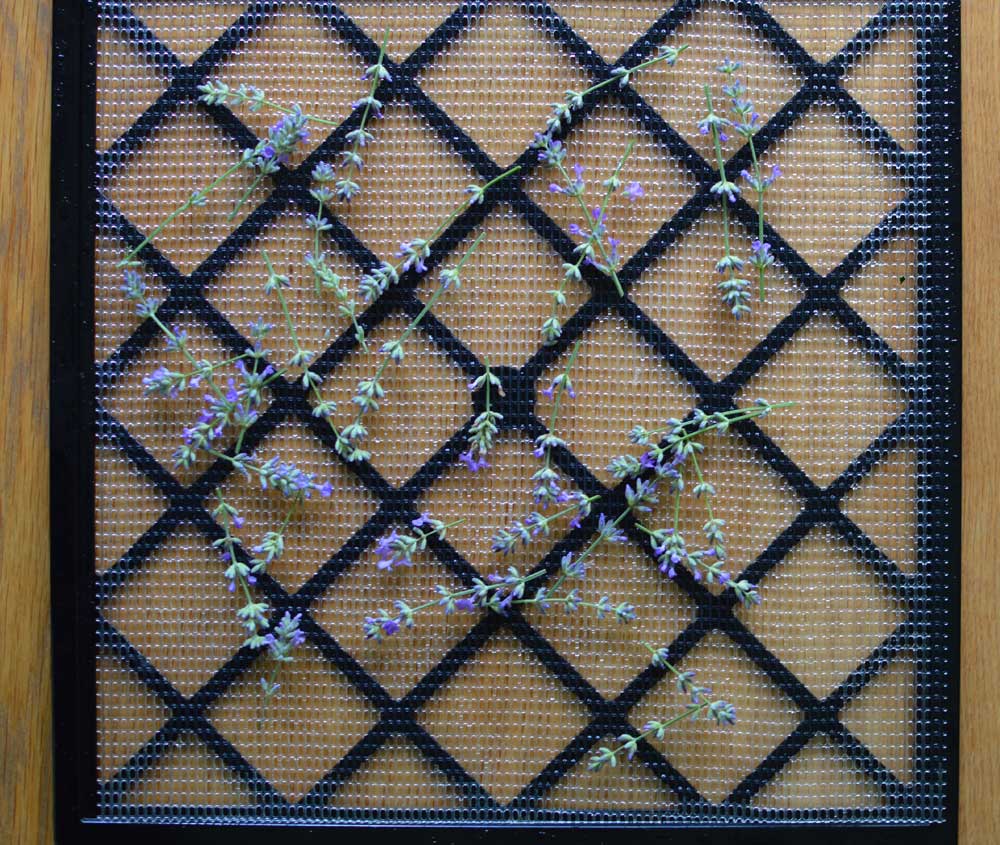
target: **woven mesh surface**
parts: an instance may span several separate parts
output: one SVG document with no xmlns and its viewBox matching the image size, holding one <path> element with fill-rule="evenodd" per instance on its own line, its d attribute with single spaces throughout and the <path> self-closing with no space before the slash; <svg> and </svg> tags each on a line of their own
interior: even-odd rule
<svg viewBox="0 0 1000 845">
<path fill-rule="evenodd" d="M 933 342 L 947 299 L 923 256 L 948 210 L 930 202 L 929 68 L 955 59 L 937 47 L 942 2 L 584 2 L 115 2 L 100 0 L 97 85 L 99 212 L 95 285 L 99 436 L 96 445 L 97 727 L 99 816 L 117 819 L 303 819 L 317 821 L 929 821 L 942 818 L 946 671 L 934 662 L 945 559 L 934 446 L 947 432 L 932 378 Z M 450 211 L 459 187 L 521 161 L 529 172 L 456 221 L 434 248 L 435 265 L 485 231 L 489 236 L 388 381 L 386 408 L 372 419 L 370 464 L 344 465 L 298 390 L 281 381 L 247 443 L 264 455 L 277 452 L 334 483 L 333 497 L 311 501 L 289 530 L 287 555 L 259 585 L 275 607 L 301 610 L 309 641 L 285 674 L 268 718 L 258 729 L 256 686 L 265 662 L 245 649 L 211 541 L 220 534 L 205 499 L 218 487 L 247 515 L 247 536 L 257 536 L 281 519 L 281 503 L 208 459 L 175 474 L 169 456 L 200 401 L 148 399 L 141 378 L 170 356 L 151 325 L 138 326 L 120 296 L 114 263 L 170 210 L 255 141 L 268 119 L 198 104 L 196 85 L 207 76 L 254 84 L 325 117 L 346 116 L 386 25 L 393 76 L 358 199 L 332 213 L 332 265 L 351 279 Z M 695 406 L 722 410 L 762 396 L 799 405 L 712 442 L 705 460 L 729 528 L 733 565 L 761 583 L 765 603 L 749 612 L 689 579 L 664 580 L 638 535 L 598 558 L 591 590 L 634 600 L 640 620 L 629 628 L 563 615 L 429 619 L 411 634 L 378 645 L 362 640 L 360 618 L 381 604 L 494 569 L 489 534 L 525 511 L 533 439 L 550 409 L 538 390 L 560 369 L 574 339 L 583 338 L 574 375 L 579 394 L 558 423 L 570 451 L 558 462 L 570 485 L 594 494 L 614 485 L 605 468 L 634 424 L 656 425 Z M 315 297 L 298 264 L 311 239 L 300 219 L 311 206 L 303 176 L 317 160 L 335 161 L 356 115 L 255 194 L 234 221 L 225 214 L 250 180 L 241 174 L 169 228 L 144 255 L 164 316 L 186 326 L 197 351 L 215 358 L 242 352 L 247 321 L 261 313 L 280 324 L 261 295 L 261 245 L 296 282 L 289 299 L 305 346 L 328 349 L 316 366 L 342 409 L 373 358 L 356 349 L 331 303 Z M 675 70 L 657 69 L 589 101 L 567 133 L 572 157 L 597 174 L 611 169 L 628 137 L 637 139 L 628 174 L 646 185 L 647 201 L 610 211 L 627 256 L 624 302 L 597 281 L 569 291 L 570 323 L 557 347 L 540 348 L 537 329 L 571 243 L 572 207 L 548 190 L 527 146 L 563 90 L 606 77 L 613 62 L 635 63 L 663 43 L 692 45 Z M 765 121 L 757 144 L 786 174 L 767 197 L 768 239 L 776 246 L 767 302 L 737 324 L 719 306 L 711 269 L 722 237 L 705 140 L 697 134 L 702 84 L 725 56 L 741 60 Z M 640 640 L 660 643 L 738 706 L 738 725 L 724 732 L 705 723 L 681 728 L 622 768 L 588 773 L 585 762 L 597 743 L 678 706 L 668 678 L 648 667 Z M 456 461 L 474 410 L 464 383 L 486 357 L 503 367 L 509 414 L 489 472 L 472 476 Z M 375 573 L 374 541 L 421 510 L 467 521 L 401 573 Z M 430 282 L 408 279 L 364 316 L 376 349 L 421 308 Z M 587 543 L 592 527 L 536 543 L 512 560 L 525 567 Z M 735 236 L 743 252 L 756 225 L 753 210 L 739 203 Z M 281 329 L 270 347 L 288 349 Z"/>
</svg>

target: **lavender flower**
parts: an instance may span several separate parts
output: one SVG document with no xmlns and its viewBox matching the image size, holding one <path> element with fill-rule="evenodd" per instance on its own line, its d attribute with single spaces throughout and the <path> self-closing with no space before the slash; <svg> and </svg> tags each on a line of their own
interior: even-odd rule
<svg viewBox="0 0 1000 845">
<path fill-rule="evenodd" d="M 543 325 L 542 332 L 546 343 L 553 343 L 561 332 L 561 325 L 557 315 L 557 308 L 565 304 L 565 289 L 568 281 L 581 279 L 580 267 L 586 261 L 611 278 L 620 296 L 624 295 L 617 273 L 618 258 L 617 251 L 618 242 L 609 236 L 606 225 L 606 209 L 612 195 L 621 185 L 620 173 L 635 146 L 630 142 L 612 174 L 602 184 L 606 191 L 602 205 L 589 209 L 584 196 L 585 190 L 582 165 L 574 165 L 574 177 L 570 176 L 564 164 L 565 150 L 561 142 L 553 140 L 550 133 L 536 133 L 534 145 L 539 151 L 539 161 L 555 168 L 563 179 L 563 185 L 551 184 L 549 190 L 575 198 L 588 227 L 586 238 L 574 251 L 578 258 L 575 262 L 563 264 L 564 277 L 557 289 L 549 292 L 553 299 L 552 315 Z M 639 183 L 631 183 L 626 191 L 631 201 L 644 193 Z M 578 235 L 584 230 L 574 223 L 570 231 Z"/>
<path fill-rule="evenodd" d="M 626 536 L 622 530 L 617 527 L 617 521 L 608 520 L 604 513 L 600 513 L 598 520 L 598 526 L 599 538 L 603 541 L 615 544 L 620 544 L 626 542 Z"/>
<path fill-rule="evenodd" d="M 299 628 L 301 613 L 292 616 L 290 612 L 286 611 L 279 623 L 272 632 L 266 635 L 264 639 L 272 659 L 281 662 L 289 662 L 293 659 L 290 654 L 293 649 L 303 644 L 306 639 L 305 634 Z"/>
<path fill-rule="evenodd" d="M 388 571 L 399 566 L 412 566 L 413 557 L 427 548 L 428 539 L 436 534 L 443 541 L 449 529 L 466 521 L 461 519 L 448 523 L 433 519 L 428 514 L 424 513 L 410 523 L 416 536 L 406 533 L 401 534 L 395 530 L 378 541 L 375 547 L 378 569 Z"/>
<path fill-rule="evenodd" d="M 576 529 L 591 512 L 591 504 L 600 496 L 587 496 L 579 491 L 567 495 L 572 504 L 551 515 L 547 516 L 537 511 L 530 513 L 527 517 L 514 521 L 509 528 L 498 528 L 492 539 L 492 551 L 504 554 L 512 553 L 519 543 L 526 545 L 538 536 L 548 536 L 553 522 L 563 516 L 574 512 L 574 516 L 568 526 Z"/>
<path fill-rule="evenodd" d="M 400 623 L 397 617 L 389 614 L 384 610 L 379 610 L 377 616 L 368 616 L 364 618 L 363 629 L 365 638 L 379 641 L 387 637 L 392 636 L 399 632 L 400 628 Z"/>
<path fill-rule="evenodd" d="M 490 464 L 486 460 L 484 456 L 477 457 L 471 448 L 459 454 L 459 458 L 465 465 L 470 472 L 475 473 L 482 469 L 489 468 Z"/>
<path fill-rule="evenodd" d="M 385 30 L 377 62 L 366 69 L 362 76 L 362 80 L 371 82 L 368 94 L 352 104 L 354 110 L 362 109 L 358 126 L 346 134 L 345 138 L 351 147 L 343 153 L 341 164 L 344 173 L 337 180 L 334 187 L 335 196 L 341 201 L 348 202 L 360 192 L 361 188 L 356 180 L 364 165 L 361 151 L 373 140 L 373 136 L 367 129 L 369 117 L 382 118 L 382 102 L 376 98 L 376 92 L 383 81 L 391 81 L 391 75 L 383 65 L 389 32 Z"/>
<path fill-rule="evenodd" d="M 254 467 L 263 490 L 272 487 L 288 497 L 310 498 L 314 490 L 327 499 L 332 494 L 332 485 L 328 482 L 317 483 L 315 475 L 304 471 L 292 464 L 283 461 L 276 456 Z"/>
<path fill-rule="evenodd" d="M 412 269 L 417 273 L 426 272 L 426 261 L 430 255 L 430 247 L 435 240 L 452 222 L 473 205 L 482 202 L 483 196 L 487 190 L 504 179 L 520 171 L 520 165 L 509 169 L 481 186 L 471 185 L 465 191 L 468 197 L 440 223 L 428 238 L 414 238 L 401 244 L 397 255 L 398 261 L 395 265 L 384 262 L 378 267 L 363 274 L 359 286 L 359 294 L 362 300 L 367 303 L 375 302 L 392 285 L 398 282 L 400 274 Z"/>
<path fill-rule="evenodd" d="M 754 243 L 759 245 L 764 244 L 764 198 L 767 191 L 781 175 L 781 168 L 774 164 L 769 175 L 763 173 L 754 142 L 759 115 L 748 96 L 746 86 L 735 75 L 742 67 L 740 63 L 728 60 L 717 69 L 728 77 L 728 83 L 723 88 L 723 93 L 730 101 L 730 110 L 733 116 L 731 123 L 735 130 L 747 143 L 751 158 L 751 167 L 740 172 L 741 176 L 756 194 L 757 228 L 757 237 Z M 769 253 L 758 248 L 753 250 L 750 263 L 758 273 L 759 298 L 762 303 L 766 298 L 765 276 L 767 268 L 774 262 Z M 731 293 L 731 286 L 723 292 Z"/>
<path fill-rule="evenodd" d="M 633 202 L 646 195 L 642 185 L 639 182 L 633 181 L 628 183 L 623 192 L 628 199 Z"/>
<path fill-rule="evenodd" d="M 705 84 L 704 89 L 708 114 L 698 123 L 699 132 L 711 136 L 719 178 L 711 187 L 711 192 L 721 200 L 725 253 L 716 265 L 717 270 L 727 277 L 716 285 L 723 295 L 723 300 L 737 319 L 751 311 L 747 303 L 750 296 L 748 290 L 749 282 L 736 274 L 743 263 L 731 253 L 730 225 L 728 204 L 735 202 L 740 193 L 739 187 L 727 177 L 722 147 L 727 138 L 724 130 L 733 125 L 731 121 L 717 113 L 714 109 L 711 88 Z"/>
<path fill-rule="evenodd" d="M 572 113 L 582 107 L 587 96 L 609 85 L 616 83 L 621 87 L 627 84 L 633 74 L 662 62 L 672 67 L 687 48 L 687 44 L 676 47 L 660 46 L 655 57 L 628 68 L 618 67 L 613 68 L 608 78 L 580 92 L 569 90 L 565 91 L 563 102 L 552 104 L 550 116 L 547 121 L 546 132 L 550 137 L 560 131 L 572 118 Z"/>
<path fill-rule="evenodd" d="M 468 439 L 469 449 L 459 457 L 470 471 L 474 472 L 489 466 L 485 459 L 493 446 L 493 438 L 497 434 L 503 415 L 491 409 L 491 393 L 494 388 L 502 398 L 504 394 L 501 381 L 492 372 L 487 358 L 484 373 L 469 382 L 468 389 L 473 392 L 483 388 L 485 406 L 484 411 L 477 416 L 471 425 Z"/>
<path fill-rule="evenodd" d="M 331 230 L 332 224 L 323 216 L 324 204 L 332 200 L 335 195 L 328 185 L 335 177 L 335 173 L 331 165 L 322 161 L 314 167 L 312 174 L 313 185 L 309 194 L 318 202 L 315 214 L 307 216 L 307 227 L 313 231 L 313 241 L 312 250 L 304 255 L 305 264 L 313 271 L 314 291 L 318 295 L 325 291 L 332 292 L 338 304 L 337 309 L 340 315 L 351 321 L 354 331 L 355 338 L 362 350 L 368 352 L 364 330 L 357 320 L 357 306 L 339 275 L 329 266 L 327 253 L 320 249 L 320 232 Z"/>
</svg>

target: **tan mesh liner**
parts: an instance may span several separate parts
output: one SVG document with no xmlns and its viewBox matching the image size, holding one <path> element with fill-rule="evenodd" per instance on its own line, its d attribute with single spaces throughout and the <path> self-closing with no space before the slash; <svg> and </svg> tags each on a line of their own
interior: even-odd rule
<svg viewBox="0 0 1000 845">
<path fill-rule="evenodd" d="M 420 709 L 417 720 L 500 803 L 514 797 L 590 721 L 583 705 L 514 636 L 501 631 Z M 762 582 L 763 605 L 739 614 L 751 631 L 819 697 L 829 694 L 904 618 L 905 607 L 840 536 L 822 527 L 812 530 Z M 760 426 L 821 487 L 828 485 L 905 409 L 906 396 L 835 320 L 817 314 L 804 325 L 736 398 L 798 402 Z M 506 165 L 522 152 L 564 89 L 588 84 L 584 70 L 514 3 L 496 2 L 419 74 L 418 84 L 496 163 Z M 768 197 L 767 219 L 819 274 L 828 273 L 904 197 L 904 185 L 829 105 L 820 101 L 765 155 L 786 172 Z M 281 675 L 282 689 L 258 725 L 260 660 L 209 709 L 210 722 L 291 802 L 308 792 L 377 721 L 378 711 L 310 644 Z M 195 693 L 239 647 L 241 636 L 219 562 L 202 534 L 187 526 L 166 541 L 103 609 L 107 617 L 184 696 Z M 559 282 L 561 258 L 506 205 L 499 205 L 477 230 L 488 238 L 433 313 L 482 361 L 520 367 L 537 349 L 549 289 Z M 721 217 L 712 208 L 641 275 L 631 297 L 712 380 L 722 378 L 800 302 L 804 291 L 779 264 L 768 273 L 768 300 L 738 324 L 720 306 L 712 267 L 721 245 Z M 586 329 L 573 377 L 580 398 L 566 402 L 556 428 L 580 461 L 605 484 L 609 458 L 631 448 L 624 432 L 686 414 L 696 399 L 692 388 L 617 316 L 605 314 Z M 474 172 L 410 106 L 393 103 L 373 126 L 361 196 L 336 214 L 376 255 L 390 259 L 402 239 L 426 233 L 456 202 Z M 730 639 L 715 631 L 699 642 L 681 664 L 736 704 L 740 722 L 727 731 L 702 721 L 669 732 L 664 754 L 708 800 L 720 801 L 795 728 L 804 714 Z M 634 601 L 640 618 L 629 627 L 554 611 L 526 616 L 602 695 L 615 696 L 648 663 L 642 640 L 666 646 L 695 618 L 694 604 L 634 544 L 597 555 L 585 590 Z M 401 596 L 416 599 L 457 579 L 430 553 L 391 575 L 379 574 L 369 548 L 313 604 L 314 619 L 394 696 L 403 696 L 471 627 L 469 617 L 422 616 L 417 630 L 381 645 L 362 640 L 361 617 Z M 361 58 L 310 9 L 292 2 L 222 62 L 221 79 L 259 84 L 274 98 L 338 121 L 364 89 Z M 790 99 L 803 80 L 724 0 L 713 0 L 668 40 L 692 45 L 676 69 L 657 68 L 635 79 L 635 88 L 700 154 L 709 150 L 694 126 L 702 111 L 701 85 L 726 55 L 748 62 L 748 82 L 765 121 Z M 403 364 L 387 371 L 385 410 L 370 417 L 372 464 L 391 485 L 403 485 L 471 416 L 466 374 L 419 332 Z M 185 105 L 162 124 L 136 154 L 120 158 L 102 187 L 121 212 L 142 232 L 239 156 L 239 149 L 200 109 Z M 262 246 L 294 283 L 288 298 L 303 346 L 320 352 L 345 329 L 328 295 L 316 295 L 300 258 L 312 243 L 295 209 L 282 215 L 206 289 L 206 297 L 241 333 L 258 314 L 278 325 L 267 347 L 287 358 L 290 344 L 275 302 L 263 296 Z M 628 258 L 697 192 L 695 178 L 612 99 L 573 129 L 567 146 L 595 184 L 614 164 L 630 137 L 638 142 L 625 178 L 642 181 L 648 195 L 634 205 L 616 197 L 610 219 Z M 313 499 L 290 522 L 287 554 L 272 574 L 290 592 L 309 580 L 375 512 L 378 501 L 314 434 L 289 421 L 263 440 L 261 454 L 280 454 L 334 484 L 331 499 Z M 524 435 L 501 435 L 488 471 L 472 476 L 460 465 L 445 469 L 418 505 L 442 520 L 466 518 L 448 540 L 477 570 L 492 571 L 501 563 L 488 549 L 492 531 L 529 511 L 528 478 L 538 465 Z M 711 437 L 703 466 L 719 490 L 717 509 L 728 524 L 734 570 L 750 565 L 798 515 L 805 503 L 739 437 Z M 373 813 L 386 808 L 445 809 L 463 806 L 458 792 L 409 740 L 394 736 L 331 798 L 331 806 Z M 905 442 L 842 501 L 842 509 L 905 574 L 916 569 L 916 452 Z M 907 361 L 917 353 L 915 233 L 905 231 L 846 285 L 844 299 Z M 879 807 L 881 789 L 821 734 L 754 799 L 754 806 L 777 809 Z M 199 739 L 184 733 L 119 800 L 124 805 L 245 805 L 252 799 L 244 786 Z M 96 448 L 97 570 L 113 566 L 164 511 L 168 500 L 106 441 Z M 842 713 L 846 725 L 904 782 L 913 778 L 914 661 L 901 656 Z M 99 777 L 111 777 L 163 725 L 168 711 L 113 654 L 101 655 L 98 674 Z M 157 339 L 110 387 L 102 403 L 165 468 L 182 430 L 197 415 L 201 390 L 175 401 L 144 397 L 140 380 L 161 362 L 186 366 Z M 917 146 L 913 32 L 903 25 L 853 68 L 844 86 L 907 150 Z M 168 77 L 141 57 L 105 15 L 98 43 L 97 144 L 104 151 L 167 88 Z M 668 810 L 677 797 L 638 762 L 592 774 L 582 760 L 539 804 L 548 810 Z M 182 274 L 193 271 L 268 194 L 262 185 L 234 221 L 225 217 L 250 178 L 242 172 L 155 241 Z M 244 10 L 242 2 L 144 2 L 131 7 L 185 64 L 195 60 Z M 663 2 L 564 0 L 551 5 L 606 61 L 613 61 L 663 13 Z M 813 56 L 826 62 L 878 10 L 880 3 L 782 1 L 763 4 Z M 348 2 L 340 5 L 373 40 L 391 28 L 389 55 L 401 62 L 456 7 L 454 3 Z M 106 228 L 97 236 L 95 357 L 103 361 L 138 324 L 118 294 L 120 243 Z M 247 518 L 246 536 L 256 538 L 283 518 L 285 503 L 235 475 L 222 488 Z M 343 425 L 357 380 L 373 371 L 376 356 L 355 351 L 324 382 Z M 569 199 L 547 192 L 550 173 L 539 171 L 524 183 L 529 194 L 565 230 L 577 211 Z M 629 714 L 634 724 L 672 712 L 682 702 L 667 678 Z M 208 330 L 183 317 L 199 355 L 228 355 Z M 508 562 L 529 567 L 564 534 L 566 524 Z M 373 351 L 406 325 L 398 314 L 371 333 Z M 335 247 L 330 262 L 354 287 L 359 270 Z M 587 300 L 587 287 L 571 285 L 566 316 Z M 734 248 L 744 255 L 755 233 L 735 225 Z M 259 134 L 274 114 L 238 115 Z M 538 378 L 539 391 L 565 365 L 565 354 Z M 209 464 L 203 460 L 177 478 L 191 484 Z M 681 517 L 695 530 L 701 511 L 687 503 Z M 651 520 L 665 525 L 671 506 L 664 502 Z M 429 276 L 416 291 L 425 300 L 436 282 Z M 546 421 L 551 404 L 540 395 L 537 414 Z"/>
</svg>

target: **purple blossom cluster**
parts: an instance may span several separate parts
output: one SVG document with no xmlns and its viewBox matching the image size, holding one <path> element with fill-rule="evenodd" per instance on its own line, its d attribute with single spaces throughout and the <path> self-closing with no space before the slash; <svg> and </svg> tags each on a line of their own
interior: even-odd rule
<svg viewBox="0 0 1000 845">
<path fill-rule="evenodd" d="M 278 624 L 267 634 L 262 639 L 272 663 L 272 669 L 268 676 L 261 676 L 260 681 L 262 695 L 260 724 L 262 723 L 268 703 L 279 690 L 278 675 L 283 664 L 294 661 L 293 651 L 305 643 L 306 636 L 300 629 L 301 613 L 293 615 L 287 609 Z"/>
<path fill-rule="evenodd" d="M 267 139 L 261 142 L 253 149 L 252 166 L 261 172 L 269 174 L 277 171 L 277 166 L 287 164 L 299 145 L 307 142 L 309 137 L 308 118 L 297 104 L 292 107 L 291 113 L 283 115 L 268 129 Z"/>
</svg>

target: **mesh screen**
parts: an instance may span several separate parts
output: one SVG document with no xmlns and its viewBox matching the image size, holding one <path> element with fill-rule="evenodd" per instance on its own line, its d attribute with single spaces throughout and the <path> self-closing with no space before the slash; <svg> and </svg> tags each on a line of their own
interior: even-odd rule
<svg viewBox="0 0 1000 845">
<path fill-rule="evenodd" d="M 940 820 L 946 804 L 943 764 L 946 670 L 936 663 L 946 550 L 935 446 L 947 433 L 931 368 L 945 282 L 924 259 L 949 211 L 928 199 L 947 163 L 933 162 L 931 69 L 956 60 L 938 44 L 944 3 L 813 2 L 809 0 L 668 2 L 199 2 L 99 1 L 96 109 L 99 201 L 95 278 L 98 415 L 96 506 L 98 816 L 109 819 L 543 822 Z M 258 536 L 281 520 L 281 503 L 209 459 L 174 473 L 169 456 L 201 400 L 147 398 L 141 378 L 176 354 L 122 302 L 115 263 L 175 206 L 257 140 L 269 118 L 198 104 L 196 87 L 206 76 L 261 85 L 273 97 L 330 118 L 347 115 L 387 25 L 393 77 L 357 200 L 331 209 L 333 268 L 352 279 L 452 208 L 458 188 L 521 161 L 528 172 L 455 222 L 434 248 L 435 264 L 488 233 L 463 274 L 463 286 L 436 305 L 371 424 L 371 463 L 343 464 L 299 391 L 281 382 L 247 442 L 262 453 L 280 453 L 335 485 L 290 526 L 286 555 L 259 586 L 277 608 L 301 609 L 308 638 L 259 728 L 256 689 L 265 661 L 241 646 L 234 598 L 225 590 L 209 496 L 220 487 L 247 517 L 247 536 Z M 632 426 L 766 397 L 798 406 L 713 441 L 705 457 L 729 528 L 733 565 L 761 583 L 764 604 L 748 612 L 719 590 L 661 576 L 639 534 L 598 558 L 592 590 L 634 600 L 640 620 L 628 628 L 562 614 L 429 618 L 411 634 L 377 645 L 362 639 L 360 617 L 389 601 L 494 570 L 489 534 L 525 512 L 532 446 L 550 407 L 538 389 L 560 369 L 575 338 L 582 338 L 574 379 L 579 392 L 558 423 L 570 451 L 558 462 L 570 485 L 594 494 L 615 485 L 605 467 Z M 243 351 L 248 320 L 261 313 L 281 325 L 262 296 L 261 245 L 295 280 L 289 299 L 306 346 L 328 349 L 317 365 L 340 408 L 373 364 L 297 268 L 311 241 L 301 217 L 312 205 L 303 175 L 344 148 L 344 126 L 325 137 L 314 132 L 307 157 L 257 189 L 235 220 L 225 215 L 251 178 L 240 174 L 173 225 L 143 255 L 165 315 L 187 328 L 197 353 L 219 359 Z M 568 330 L 555 348 L 541 348 L 537 330 L 571 247 L 572 206 L 550 192 L 527 147 L 565 87 L 581 88 L 667 44 L 692 45 L 674 70 L 654 70 L 589 100 L 567 132 L 572 157 L 597 174 L 611 170 L 628 137 L 637 139 L 628 175 L 646 185 L 647 201 L 610 209 L 626 253 L 624 301 L 581 282 L 568 291 Z M 765 122 L 757 144 L 786 173 L 767 197 L 768 239 L 776 246 L 768 299 L 738 324 L 720 307 L 711 271 L 722 233 L 705 139 L 697 133 L 702 84 L 726 56 L 742 61 Z M 684 726 L 626 766 L 590 773 L 585 763 L 597 744 L 678 705 L 670 680 L 649 666 L 640 640 L 669 645 L 681 668 L 695 668 L 738 707 L 736 727 Z M 474 410 L 464 383 L 488 356 L 507 383 L 509 418 L 488 472 L 472 476 L 456 461 Z M 376 573 L 372 545 L 421 510 L 467 521 L 402 572 Z M 375 347 L 397 334 L 428 297 L 430 281 L 412 280 L 364 314 Z M 581 531 L 557 534 L 513 556 L 528 568 L 591 539 Z M 752 209 L 737 204 L 735 236 L 744 252 L 756 225 Z M 288 349 L 282 329 L 270 347 Z"/>
</svg>

